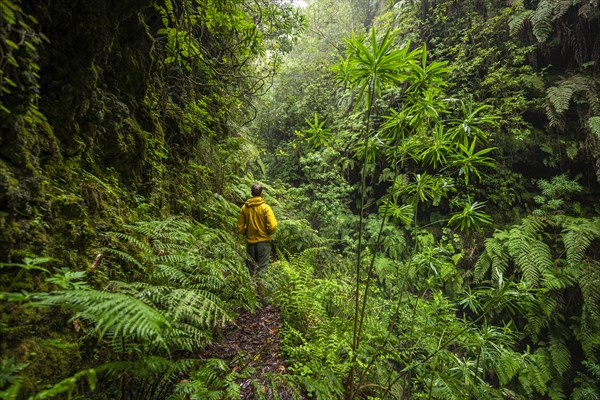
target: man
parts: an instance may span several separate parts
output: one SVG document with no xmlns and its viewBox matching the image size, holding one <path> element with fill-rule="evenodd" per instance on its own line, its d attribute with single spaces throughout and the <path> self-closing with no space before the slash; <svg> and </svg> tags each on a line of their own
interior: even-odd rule
<svg viewBox="0 0 600 400">
<path fill-rule="evenodd" d="M 271 253 L 271 240 L 270 236 L 274 233 L 277 225 L 277 221 L 271 208 L 262 197 L 262 186 L 256 182 L 251 188 L 252 198 L 248 200 L 241 208 L 237 224 L 237 228 L 240 233 L 245 235 L 247 244 L 247 251 L 249 258 L 247 265 L 252 276 L 259 270 L 264 269 L 268 265 Z"/>
</svg>

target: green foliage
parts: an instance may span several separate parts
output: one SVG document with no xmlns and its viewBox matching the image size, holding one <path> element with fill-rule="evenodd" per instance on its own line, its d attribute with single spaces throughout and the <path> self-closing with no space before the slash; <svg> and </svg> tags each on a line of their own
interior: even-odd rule
<svg viewBox="0 0 600 400">
<path fill-rule="evenodd" d="M 563 175 L 556 176 L 549 180 L 541 179 L 536 183 L 541 190 L 541 195 L 534 197 L 534 201 L 540 206 L 540 209 L 534 211 L 534 215 L 542 215 L 567 211 L 565 208 L 565 202 L 568 202 L 573 195 L 582 191 L 583 189 L 581 185 L 576 181 L 569 179 L 566 175 L 562 174 Z M 580 205 L 575 203 L 572 210 L 578 213 Z"/>
<path fill-rule="evenodd" d="M 0 103 L 0 113 L 3 117 L 3 128 L 8 121 L 26 127 L 31 128 L 37 125 L 48 129 L 47 119 L 40 111 L 38 106 L 40 83 L 40 70 L 38 49 L 48 40 L 46 36 L 35 29 L 38 21 L 34 16 L 23 11 L 18 1 L 2 0 L 0 7 L 2 11 L 0 34 L 1 41 L 0 46 L 0 92 L 2 96 Z"/>
<path fill-rule="evenodd" d="M 100 362 L 98 387 L 107 397 L 158 399 L 175 387 L 174 398 L 239 398 L 238 372 L 230 371 L 221 360 L 182 360 L 211 339 L 211 329 L 234 318 L 237 309 L 257 306 L 252 286 L 243 264 L 243 248 L 228 230 L 253 175 L 287 180 L 278 194 L 280 260 L 263 277 L 286 321 L 283 337 L 293 382 L 316 398 L 597 398 L 600 289 L 597 244 L 600 238 L 596 203 L 599 152 L 596 7 L 592 1 L 546 0 L 534 2 L 458 2 L 454 0 L 396 2 L 367 35 L 359 32 L 382 2 L 312 2 L 306 10 L 312 25 L 298 47 L 310 51 L 282 59 L 303 27 L 302 10 L 288 3 L 203 1 L 108 4 L 104 1 L 83 4 L 68 36 L 62 30 L 73 19 L 70 11 L 55 5 L 0 0 L 0 80 L 2 124 L 0 174 L 0 231 L 2 301 L 2 329 L 43 336 L 60 324 L 37 316 L 29 326 L 11 326 L 15 315 L 33 316 L 26 303 L 49 306 L 60 316 L 68 309 L 82 346 Z M 68 395 L 91 370 L 83 367 L 38 396 Z M 336 91 L 329 66 L 342 52 L 339 41 L 354 29 L 336 73 L 350 92 Z M 246 104 L 270 85 L 275 83 L 250 132 L 244 125 L 255 110 Z M 31 376 L 0 385 L 1 395 L 13 399 Z M 59 268 L 54 260 L 22 256 L 39 250 L 67 262 Z M 358 248 L 356 273 L 351 273 L 346 256 Z M 203 224 L 163 218 L 173 214 L 191 216 Z M 104 248 L 84 274 L 91 248 Z M 264 133 L 265 143 L 250 143 L 254 132 Z M 285 142 L 297 131 L 308 140 Z M 446 220 L 460 235 L 439 227 Z M 66 370 L 57 367 L 55 380 L 64 379 Z M 37 25 L 53 39 L 49 48 Z M 330 244 L 339 252 L 312 249 Z M 16 337 L 1 345 L 9 351 Z M 265 169 L 263 147 L 271 159 Z M 29 353 L 26 343 L 14 352 Z M 428 43 L 411 51 L 410 43 Z M 273 76 L 284 65 L 284 76 Z"/>
<path fill-rule="evenodd" d="M 480 203 L 476 202 L 466 204 L 462 212 L 454 214 L 447 223 L 450 225 L 455 225 L 459 230 L 463 231 L 472 228 L 480 229 L 482 224 L 491 224 L 492 222 L 491 217 L 487 214 L 478 210 L 484 206 L 484 203 Z"/>
<path fill-rule="evenodd" d="M 117 293 L 109 293 L 102 291 L 88 290 L 53 291 L 48 298 L 41 302 L 33 305 L 42 306 L 64 305 L 76 311 L 75 317 L 96 322 L 100 338 L 108 333 L 119 344 L 124 336 L 131 340 L 148 339 L 155 341 L 161 346 L 165 345 L 163 337 L 165 329 L 170 327 L 169 322 L 161 312 L 128 295 Z"/>
<path fill-rule="evenodd" d="M 235 381 L 244 373 L 230 371 L 229 367 L 223 360 L 217 359 L 209 359 L 204 361 L 190 374 L 189 378 L 181 381 L 176 385 L 173 392 L 168 398 L 169 400 L 184 399 L 210 399 L 239 398 L 241 389 L 239 384 Z"/>
<path fill-rule="evenodd" d="M 309 129 L 306 129 L 300 132 L 296 132 L 297 135 L 301 135 L 303 138 L 306 134 L 306 140 L 311 148 L 316 148 L 323 145 L 326 145 L 332 137 L 332 133 L 330 129 L 324 128 L 325 121 L 319 122 L 318 115 L 319 114 L 315 113 L 313 122 L 305 118 L 306 123 L 309 125 Z"/>
<path fill-rule="evenodd" d="M 481 279 L 491 270 L 492 279 L 501 285 L 506 276 L 516 277 L 528 288 L 537 287 L 536 296 L 525 299 L 514 311 L 518 311 L 512 320 L 519 321 L 519 314 L 526 319 L 525 332 L 532 337 L 538 348 L 532 372 L 520 379 L 525 391 L 545 393 L 549 380 L 555 394 L 568 390 L 570 384 L 563 376 L 571 367 L 576 354 L 567 345 L 568 341 L 577 340 L 585 352 L 584 359 L 595 360 L 596 334 L 592 332 L 597 314 L 594 310 L 598 307 L 600 296 L 598 286 L 597 261 L 590 254 L 591 246 L 600 236 L 600 227 L 597 219 L 576 218 L 554 215 L 543 220 L 533 215 L 508 231 L 496 232 L 492 238 L 486 240 L 484 253 L 476 263 L 475 277 Z M 582 308 L 573 309 L 564 301 L 564 296 L 575 296 L 574 288 L 578 288 L 577 301 L 582 303 Z M 546 194 L 550 195 L 558 185 L 548 185 Z M 573 389 L 573 393 L 581 393 L 581 387 Z"/>
<path fill-rule="evenodd" d="M 469 181 L 469 177 L 471 173 L 477 176 L 480 181 L 482 178 L 479 168 L 486 167 L 494 167 L 494 160 L 487 156 L 483 156 L 493 150 L 493 148 L 485 148 L 475 152 L 476 141 L 477 142 L 475 137 L 470 144 L 466 138 L 463 144 L 457 143 L 457 152 L 453 154 L 449 164 L 451 167 L 458 168 L 458 176 L 464 176 L 465 183 L 468 187 Z"/>
<path fill-rule="evenodd" d="M 321 256 L 323 249 L 309 249 L 286 260 L 281 260 L 270 267 L 265 277 L 265 284 L 269 291 L 273 293 L 273 299 L 281 308 L 282 316 L 285 322 L 282 340 L 283 350 L 292 361 L 288 369 L 299 381 L 307 391 L 318 398 L 329 398 L 342 395 L 342 380 L 350 365 L 346 357 L 350 350 L 348 341 L 349 325 L 347 318 L 350 311 L 345 305 L 344 299 L 351 289 L 348 283 L 332 279 L 315 278 L 317 268 L 328 268 Z"/>
<path fill-rule="evenodd" d="M 410 43 L 399 49 L 394 47 L 394 41 L 389 31 L 378 41 L 376 30 L 371 29 L 369 43 L 364 35 L 357 36 L 353 34 L 351 38 L 347 40 L 347 58 L 337 66 L 337 77 L 342 84 L 353 90 L 358 90 L 355 100 L 355 109 L 360 105 L 364 105 L 364 109 L 369 109 L 375 100 L 375 95 L 381 96 L 383 90 L 394 84 L 403 80 L 404 74 L 417 52 L 409 52 Z"/>
<path fill-rule="evenodd" d="M 92 369 L 81 371 L 72 376 L 67 378 L 60 382 L 54 385 L 49 389 L 41 391 L 30 399 L 39 400 L 53 398 L 58 395 L 62 395 L 66 392 L 69 399 L 77 387 L 80 379 L 84 379 L 87 378 L 87 383 L 91 391 L 95 390 L 97 379 L 96 370 Z"/>
<path fill-rule="evenodd" d="M 236 242 L 230 241 L 224 233 L 184 219 L 172 218 L 164 221 L 140 222 L 126 226 L 129 232 L 109 234 L 119 245 L 113 247 L 114 251 L 103 250 L 104 261 L 96 266 L 96 273 L 127 269 L 118 267 L 122 262 L 137 267 L 124 276 L 128 281 L 109 281 L 103 291 L 95 289 L 80 281 L 86 275 L 63 268 L 46 280 L 60 288 L 46 293 L 36 293 L 12 300 L 31 301 L 28 305 L 36 307 L 61 307 L 72 311 L 73 325 L 90 337 L 96 337 L 100 348 L 108 346 L 101 365 L 97 369 L 100 379 L 99 386 L 103 392 L 112 391 L 111 386 L 113 379 L 125 380 L 129 382 L 122 392 L 123 396 L 148 396 L 155 399 L 173 377 L 180 373 L 189 371 L 194 362 L 171 357 L 178 352 L 195 352 L 210 340 L 212 329 L 232 319 L 238 307 L 255 307 L 256 298 Z M 36 398 L 45 398 L 76 390 L 79 378 L 90 375 L 85 369 L 63 380 L 46 391 L 39 392 Z M 161 385 L 148 385 L 143 382 L 165 380 Z M 35 260 L 28 259 L 24 265 L 36 265 Z M 94 380 L 89 383 L 92 391 L 96 376 L 92 370 Z M 48 261 L 38 258 L 38 263 Z"/>
<path fill-rule="evenodd" d="M 18 375 L 20 371 L 27 367 L 27 364 L 21 363 L 15 363 L 14 359 L 3 357 L 0 363 L 0 398 L 4 400 L 16 400 L 20 389 L 22 378 Z"/>
</svg>

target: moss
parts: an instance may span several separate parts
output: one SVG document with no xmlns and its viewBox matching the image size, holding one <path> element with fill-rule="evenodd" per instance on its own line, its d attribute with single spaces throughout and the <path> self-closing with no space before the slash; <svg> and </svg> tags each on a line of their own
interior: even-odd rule
<svg viewBox="0 0 600 400">
<path fill-rule="evenodd" d="M 82 358 L 77 343 L 70 342 L 68 337 L 62 336 L 54 333 L 50 338 L 43 339 L 38 337 L 30 337 L 22 341 L 15 352 L 18 361 L 27 363 L 28 365 L 23 374 L 24 382 L 21 394 L 33 394 L 58 381 L 72 375 L 80 369 L 82 362 Z"/>
</svg>

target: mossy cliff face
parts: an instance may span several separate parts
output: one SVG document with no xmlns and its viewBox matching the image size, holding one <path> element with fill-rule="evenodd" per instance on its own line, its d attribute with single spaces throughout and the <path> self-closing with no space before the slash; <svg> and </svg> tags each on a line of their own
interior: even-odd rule
<svg viewBox="0 0 600 400">
<path fill-rule="evenodd" d="M 30 21 L 32 34 L 40 39 L 29 48 L 15 51 L 20 65 L 35 63 L 37 72 L 32 82 L 25 82 L 18 67 L 14 72 L 18 86 L 3 102 L 10 113 L 2 112 L 0 144 L 0 260 L 13 261 L 30 252 L 43 252 L 63 259 L 71 257 L 73 249 L 90 249 L 97 243 L 97 232 L 143 213 L 165 214 L 175 211 L 180 200 L 194 194 L 195 188 L 178 184 L 176 177 L 184 172 L 189 160 L 210 152 L 210 148 L 218 145 L 217 137 L 227 138 L 219 94 L 205 88 L 196 89 L 178 66 L 164 64 L 168 53 L 156 37 L 162 22 L 157 10 L 149 1 L 116 2 L 107 0 L 90 2 L 38 1 L 22 2 L 9 34 L 18 37 L 21 32 L 18 19 Z M 191 102 L 205 118 L 200 121 L 191 121 L 189 132 L 182 132 L 183 117 Z M 88 262 L 90 257 L 82 254 L 76 262 Z M 37 25 L 27 19 L 30 14 L 36 19 Z M 209 134 L 214 140 L 202 139 Z"/>
<path fill-rule="evenodd" d="M 47 265 L 48 269 L 65 265 L 78 270 L 88 269 L 103 241 L 103 232 L 118 229 L 125 222 L 183 213 L 198 218 L 206 216 L 197 209 L 204 195 L 214 191 L 234 200 L 238 192 L 225 188 L 236 173 L 244 174 L 243 162 L 229 163 L 231 159 L 245 159 L 241 154 L 245 146 L 236 146 L 237 157 L 224 149 L 232 144 L 229 119 L 232 110 L 241 108 L 240 100 L 227 92 L 240 93 L 225 61 L 209 68 L 206 63 L 213 55 L 221 60 L 236 60 L 233 56 L 219 55 L 227 45 L 227 31 L 220 36 L 197 20 L 188 36 L 204 34 L 199 40 L 205 44 L 203 55 L 184 55 L 177 61 L 165 26 L 181 30 L 165 5 L 147 0 L 122 1 L 110 0 L 86 1 L 10 1 L 11 12 L 0 17 L 0 34 L 11 42 L 0 41 L 3 55 L 12 59 L 2 74 L 15 84 L 2 97 L 0 107 L 0 262 L 21 262 L 25 256 L 33 254 L 53 257 L 61 261 Z M 9 334 L 0 341 L 2 353 L 30 363 L 26 391 L 39 390 L 43 384 L 68 375 L 81 366 L 74 328 L 67 317 L 2 303 L 0 328 Z M 27 272 L 16 277 L 17 268 L 2 268 L 0 272 L 0 291 L 24 290 L 30 292 L 46 290 L 43 273 Z M 249 58 L 261 53 L 247 54 L 253 43 L 235 46 Z"/>
</svg>

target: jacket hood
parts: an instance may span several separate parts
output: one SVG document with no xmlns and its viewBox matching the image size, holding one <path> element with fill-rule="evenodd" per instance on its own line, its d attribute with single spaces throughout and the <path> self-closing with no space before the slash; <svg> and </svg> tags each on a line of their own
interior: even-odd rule
<svg viewBox="0 0 600 400">
<path fill-rule="evenodd" d="M 265 200 L 261 197 L 260 197 L 256 196 L 258 197 L 253 197 L 247 200 L 245 204 L 249 207 L 255 207 L 265 203 Z"/>
</svg>

